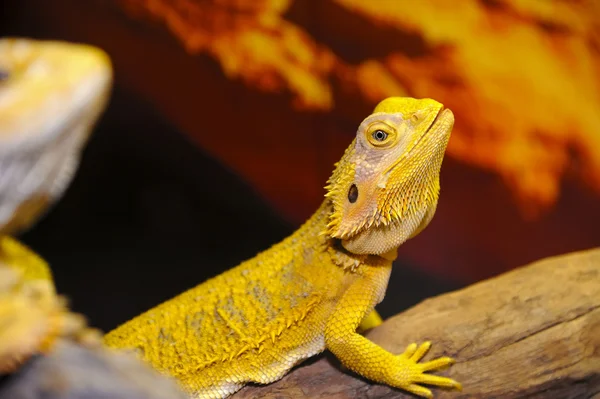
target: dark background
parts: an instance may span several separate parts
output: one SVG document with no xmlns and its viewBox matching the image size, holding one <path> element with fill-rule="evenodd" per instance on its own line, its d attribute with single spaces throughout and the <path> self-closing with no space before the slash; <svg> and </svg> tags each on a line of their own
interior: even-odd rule
<svg viewBox="0 0 600 399">
<path fill-rule="evenodd" d="M 93 325 L 106 331 L 159 303 L 245 260 L 290 234 L 299 224 L 281 216 L 244 180 L 187 139 L 185 135 L 172 125 L 145 99 L 122 84 L 120 69 L 115 70 L 115 86 L 108 108 L 100 120 L 84 153 L 82 163 L 76 177 L 63 198 L 34 228 L 17 237 L 50 262 L 59 292 L 67 295 L 74 310 L 86 314 Z M 385 316 L 390 316 L 426 297 L 459 287 L 465 284 L 438 278 L 399 260 L 392 276 L 386 299 L 378 309 Z M 41 20 L 45 14 L 40 2 L 4 0 L 0 17 L 0 36 L 23 36 L 42 39 L 84 40 L 66 27 L 56 30 Z"/>
</svg>

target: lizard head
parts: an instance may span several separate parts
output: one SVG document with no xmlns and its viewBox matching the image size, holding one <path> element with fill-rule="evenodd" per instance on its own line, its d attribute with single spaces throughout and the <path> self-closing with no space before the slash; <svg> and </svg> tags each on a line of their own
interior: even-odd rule
<svg viewBox="0 0 600 399">
<path fill-rule="evenodd" d="M 436 209 L 439 193 L 439 175 L 442 161 L 450 136 L 454 121 L 453 113 L 435 100 L 391 97 L 378 104 L 373 113 L 360 124 L 356 137 L 341 159 L 328 182 L 326 197 L 333 203 L 327 233 L 331 237 L 340 239 L 345 249 L 356 254 L 374 254 L 394 258 L 398 246 L 421 231 L 430 221 Z"/>
<path fill-rule="evenodd" d="M 20 38 L 1 38 L 0 46 L 0 234 L 14 234 L 27 228 L 64 193 L 76 171 L 81 153 L 95 123 L 106 105 L 112 83 L 112 68 L 109 57 L 101 50 L 91 46 L 52 41 L 42 41 Z"/>
</svg>

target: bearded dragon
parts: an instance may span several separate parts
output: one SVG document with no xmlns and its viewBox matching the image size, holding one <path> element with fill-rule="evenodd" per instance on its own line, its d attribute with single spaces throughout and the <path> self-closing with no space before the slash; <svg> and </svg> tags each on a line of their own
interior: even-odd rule
<svg viewBox="0 0 600 399">
<path fill-rule="evenodd" d="M 438 202 L 440 168 L 454 122 L 453 113 L 434 100 L 393 97 L 383 100 L 359 126 L 355 138 L 338 163 L 326 187 L 325 199 L 313 216 L 288 238 L 232 269 L 197 286 L 123 324 L 105 336 L 105 343 L 112 348 L 129 348 L 161 372 L 176 378 L 192 398 L 223 398 L 234 393 L 249 382 L 264 384 L 278 380 L 299 362 L 328 349 L 348 368 L 368 379 L 402 389 L 424 397 L 432 397 L 432 392 L 421 384 L 460 389 L 460 384 L 449 378 L 426 373 L 451 365 L 454 361 L 447 356 L 420 363 L 431 343 L 410 344 L 402 355 L 390 353 L 356 332 L 362 320 L 377 319 L 372 312 L 376 304 L 383 300 L 393 263 L 400 245 L 423 230 L 433 217 Z"/>
<path fill-rule="evenodd" d="M 64 299 L 56 294 L 51 272 L 46 262 L 26 247 L 10 236 L 26 229 L 61 196 L 73 177 L 84 145 L 95 122 L 105 106 L 112 81 L 112 70 L 108 56 L 96 47 L 53 41 L 41 41 L 18 38 L 0 39 L 0 370 L 0 374 L 14 371 L 32 355 L 48 352 L 59 338 L 101 343 L 99 332 L 86 328 L 83 316 L 69 312 Z"/>
</svg>

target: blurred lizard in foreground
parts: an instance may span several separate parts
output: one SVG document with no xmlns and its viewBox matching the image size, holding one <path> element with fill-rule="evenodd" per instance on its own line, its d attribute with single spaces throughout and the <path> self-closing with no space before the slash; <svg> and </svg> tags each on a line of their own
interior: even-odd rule
<svg viewBox="0 0 600 399">
<path fill-rule="evenodd" d="M 102 342 L 94 337 L 96 331 L 86 328 L 83 317 L 69 312 L 63 298 L 56 295 L 49 267 L 44 261 L 10 236 L 29 227 L 53 203 L 60 197 L 70 182 L 77 168 L 81 151 L 95 122 L 105 106 L 112 81 L 112 70 L 108 56 L 98 49 L 88 46 L 57 42 L 7 38 L 0 40 L 0 374 L 12 371 L 32 355 L 49 351 L 58 337 L 67 337 L 84 342 Z"/>
<path fill-rule="evenodd" d="M 357 333 L 357 329 L 367 318 L 372 325 L 374 306 L 383 299 L 394 260 L 400 245 L 423 230 L 434 216 L 439 194 L 439 172 L 454 121 L 453 113 L 431 99 L 389 98 L 380 103 L 372 114 L 360 124 L 356 137 L 338 164 L 329 181 L 325 200 L 313 216 L 291 236 L 240 265 L 136 317 L 105 336 L 105 343 L 114 348 L 131 348 L 157 369 L 176 378 L 193 398 L 223 398 L 237 391 L 248 382 L 269 383 L 278 380 L 300 361 L 328 349 L 348 368 L 373 381 L 384 383 L 428 398 L 433 394 L 421 384 L 460 389 L 460 384 L 449 378 L 427 374 L 452 364 L 452 359 L 445 357 L 419 363 L 430 347 L 430 343 L 410 344 L 403 354 L 395 355 L 383 349 Z"/>
</svg>

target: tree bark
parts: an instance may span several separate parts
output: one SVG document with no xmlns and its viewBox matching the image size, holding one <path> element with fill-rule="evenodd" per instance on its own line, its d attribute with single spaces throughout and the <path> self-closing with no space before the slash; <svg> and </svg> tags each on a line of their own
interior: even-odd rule
<svg viewBox="0 0 600 399">
<path fill-rule="evenodd" d="M 458 291 L 431 298 L 408 310 L 391 318 L 367 334 L 370 339 L 394 353 L 401 353 L 409 343 L 429 340 L 434 343 L 426 359 L 442 356 L 451 356 L 458 362 L 448 370 L 436 374 L 450 376 L 463 384 L 463 392 L 455 392 L 432 388 L 436 399 L 451 398 L 600 398 L 600 248 L 542 260 Z M 298 367 L 278 382 L 265 386 L 248 386 L 238 393 L 234 398 L 412 398 L 409 394 L 381 385 L 373 384 L 341 368 L 332 356 L 327 355 L 309 365 Z"/>
</svg>

